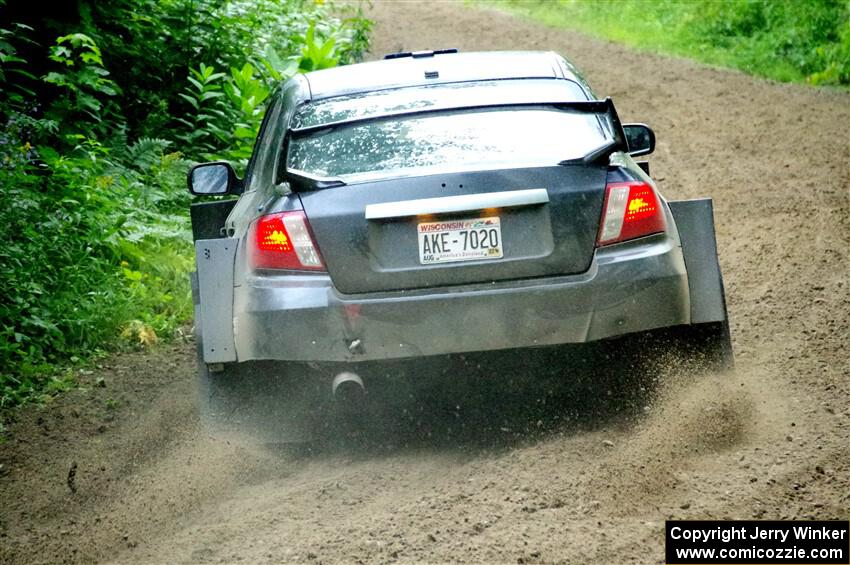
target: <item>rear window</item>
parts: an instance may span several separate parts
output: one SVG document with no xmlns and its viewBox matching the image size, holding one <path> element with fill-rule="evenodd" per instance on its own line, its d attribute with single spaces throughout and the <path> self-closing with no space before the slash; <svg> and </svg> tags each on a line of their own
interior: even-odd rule
<svg viewBox="0 0 850 565">
<path fill-rule="evenodd" d="M 531 106 L 468 111 L 449 111 L 398 117 L 333 127 L 292 137 L 288 145 L 287 168 L 325 177 L 339 177 L 348 182 L 450 171 L 480 170 L 554 165 L 563 160 L 582 157 L 606 142 L 608 138 L 596 115 L 542 106 Z"/>
</svg>

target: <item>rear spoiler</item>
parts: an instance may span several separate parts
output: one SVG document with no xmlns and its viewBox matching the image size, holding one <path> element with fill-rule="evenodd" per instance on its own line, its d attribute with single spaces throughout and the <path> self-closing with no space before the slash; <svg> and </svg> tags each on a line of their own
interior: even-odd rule
<svg viewBox="0 0 850 565">
<path fill-rule="evenodd" d="M 346 185 L 345 181 L 338 177 L 321 176 L 295 169 L 286 169 L 285 174 L 290 183 L 307 190 L 314 190 L 319 189 L 332 188 Z"/>
<path fill-rule="evenodd" d="M 596 114 L 605 115 L 609 120 L 611 132 L 618 148 L 627 150 L 625 137 L 620 120 L 611 98 L 607 97 L 603 100 L 579 101 L 541 101 L 485 104 L 428 108 L 404 110 L 354 118 L 289 129 L 290 133 L 295 136 L 307 135 L 319 131 L 345 126 L 355 125 L 399 117 L 408 117 L 448 111 L 458 111 L 482 109 L 492 109 L 513 107 L 546 106 L 551 106 L 561 109 Z"/>
</svg>

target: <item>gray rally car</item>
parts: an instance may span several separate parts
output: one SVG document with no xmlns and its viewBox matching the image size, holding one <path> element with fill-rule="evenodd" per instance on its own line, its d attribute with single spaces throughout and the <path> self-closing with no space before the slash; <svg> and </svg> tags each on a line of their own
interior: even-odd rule
<svg viewBox="0 0 850 565">
<path fill-rule="evenodd" d="M 334 396 L 369 390 L 370 381 L 392 376 L 392 364 L 454 354 L 596 342 L 665 328 L 684 340 L 710 367 L 729 367 L 732 356 L 723 285 L 716 254 L 711 200 L 666 201 L 650 178 L 648 165 L 632 159 L 653 152 L 656 137 L 646 124 L 621 124 L 611 99 L 599 100 L 571 63 L 554 53 L 532 52 L 459 53 L 447 50 L 391 54 L 383 60 L 298 75 L 282 84 L 271 99 L 245 178 L 240 181 L 228 163 L 203 163 L 189 171 L 189 189 L 194 195 L 240 195 L 236 198 L 194 203 L 191 209 L 197 261 L 193 282 L 203 414 L 209 423 L 252 431 L 272 441 L 304 439 L 316 424 L 314 418 Z"/>
</svg>

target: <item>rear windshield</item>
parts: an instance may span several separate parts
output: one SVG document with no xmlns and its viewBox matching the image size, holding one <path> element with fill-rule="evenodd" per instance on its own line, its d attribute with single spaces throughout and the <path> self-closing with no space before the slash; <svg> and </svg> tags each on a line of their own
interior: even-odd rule
<svg viewBox="0 0 850 565">
<path fill-rule="evenodd" d="M 583 157 L 609 140 L 596 115 L 541 106 L 467 111 L 449 111 L 398 117 L 327 128 L 309 134 L 292 137 L 288 145 L 287 168 L 325 177 L 338 177 L 348 182 L 453 171 L 510 168 L 554 165 L 564 160 Z"/>
</svg>

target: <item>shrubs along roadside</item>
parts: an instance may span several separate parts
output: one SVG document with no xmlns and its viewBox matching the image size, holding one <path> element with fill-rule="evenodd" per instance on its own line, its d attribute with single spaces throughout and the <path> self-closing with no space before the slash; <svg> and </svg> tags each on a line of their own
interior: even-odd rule
<svg viewBox="0 0 850 565">
<path fill-rule="evenodd" d="M 109 3 L 83 0 L 58 12 L 53 20 L 44 20 L 36 3 L 0 0 L 0 177 L 0 289 L 0 409 L 73 386 L 73 372 L 67 369 L 113 347 L 146 346 L 171 337 L 192 317 L 187 275 L 193 263 L 185 174 L 193 161 L 224 158 L 239 166 L 248 160 L 266 99 L 277 82 L 301 70 L 324 68 L 357 60 L 367 45 L 370 24 L 357 9 L 342 9 L 315 2 L 259 0 L 122 0 Z"/>
</svg>

